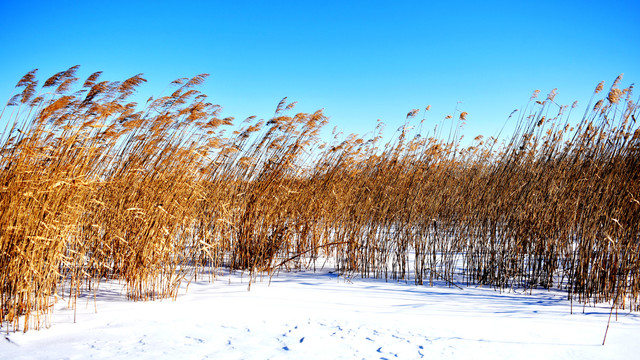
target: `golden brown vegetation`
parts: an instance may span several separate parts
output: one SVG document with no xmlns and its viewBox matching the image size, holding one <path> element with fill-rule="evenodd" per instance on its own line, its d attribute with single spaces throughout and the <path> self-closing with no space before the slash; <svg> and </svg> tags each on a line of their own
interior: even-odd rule
<svg viewBox="0 0 640 360">
<path fill-rule="evenodd" d="M 469 115 L 458 113 L 458 124 L 443 141 L 437 129 L 430 137 L 423 134 L 424 118 L 414 131 L 408 126 L 421 111 L 412 109 L 394 141 L 379 148 L 379 127 L 371 140 L 351 136 L 341 142 L 322 144 L 318 132 L 328 122 L 322 112 L 290 114 L 295 104 L 282 101 L 269 121 L 249 117 L 241 128 L 231 132 L 232 118 L 219 118 L 220 108 L 195 89 L 207 75 L 173 81 L 173 94 L 150 100 L 141 108 L 128 100 L 144 79 L 140 74 L 122 82 L 99 81 L 100 73 L 92 74 L 76 92 L 76 66 L 50 77 L 39 90 L 34 70 L 19 80 L 20 93 L 12 98 L 0 117 L 8 124 L 0 140 L 0 316 L 3 324 L 28 327 L 50 312 L 55 294 L 65 295 L 72 304 L 79 294 L 95 290 L 103 278 L 125 281 L 130 299 L 141 300 L 175 296 L 181 283 L 217 267 L 260 272 L 295 267 L 313 267 L 320 256 L 334 257 L 340 271 L 369 277 L 412 280 L 419 284 L 443 281 L 448 285 L 485 284 L 499 288 L 565 288 L 570 299 L 586 303 L 610 301 L 617 307 L 638 310 L 640 290 L 640 135 L 637 124 L 638 102 L 631 99 L 632 87 L 620 90 L 618 78 L 607 95 L 588 108 L 578 124 L 568 124 L 571 107 L 555 104 L 555 90 L 542 102 L 535 92 L 511 139 L 501 145 L 493 138 L 476 137 L 470 146 L 461 146 L 459 130 Z M 604 89 L 600 83 L 593 97 Z"/>
</svg>

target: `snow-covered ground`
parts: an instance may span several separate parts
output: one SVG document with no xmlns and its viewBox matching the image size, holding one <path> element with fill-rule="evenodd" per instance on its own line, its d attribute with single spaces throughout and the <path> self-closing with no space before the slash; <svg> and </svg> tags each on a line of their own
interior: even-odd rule
<svg viewBox="0 0 640 360">
<path fill-rule="evenodd" d="M 0 344 L 0 358 L 7 359 L 346 359 L 416 359 L 423 358 L 500 359 L 618 359 L 633 358 L 640 354 L 640 315 L 626 312 L 612 318 L 605 347 L 601 345 L 609 316 L 609 309 L 606 305 L 584 308 L 575 304 L 573 316 L 565 294 L 541 290 L 528 294 L 518 292 L 500 293 L 488 288 L 451 288 L 443 284 L 435 287 L 421 286 L 397 281 L 347 279 L 325 270 L 285 273 L 253 283 L 249 292 L 247 277 L 240 274 L 224 274 L 214 282 L 200 281 L 191 283 L 186 294 L 180 295 L 176 301 L 136 302 L 127 301 L 120 284 L 104 282 L 97 295 L 97 304 L 92 297 L 79 300 L 75 324 L 73 311 L 64 300 L 57 303 L 50 328 L 38 331 L 10 332 Z"/>
</svg>

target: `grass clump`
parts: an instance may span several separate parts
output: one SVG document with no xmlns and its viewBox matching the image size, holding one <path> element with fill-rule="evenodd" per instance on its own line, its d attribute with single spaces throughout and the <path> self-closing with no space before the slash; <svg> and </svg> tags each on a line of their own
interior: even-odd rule
<svg viewBox="0 0 640 360">
<path fill-rule="evenodd" d="M 569 124 L 572 107 L 555 103 L 555 89 L 542 101 L 535 92 L 527 108 L 519 114 L 515 133 L 505 142 L 479 136 L 468 146 L 461 145 L 461 130 L 469 114 L 463 112 L 449 116 L 432 132 L 424 131 L 426 115 L 413 130 L 409 128 L 421 111 L 413 109 L 391 143 L 379 144 L 381 123 L 370 140 L 351 135 L 344 140 L 323 144 L 318 133 L 328 122 L 323 112 L 292 114 L 296 103 L 279 102 L 273 117 L 265 121 L 251 116 L 240 127 L 232 128 L 234 118 L 220 118 L 220 108 L 195 88 L 205 80 L 206 74 L 174 81 L 171 95 L 150 99 L 143 107 L 129 100 L 145 79 L 140 74 L 121 82 L 100 81 L 100 72 L 93 74 L 75 91 L 77 66 L 50 77 L 40 88 L 33 70 L 18 82 L 19 93 L 10 100 L 1 117 L 7 124 L 0 141 L 0 319 L 18 329 L 22 317 L 24 331 L 51 311 L 55 295 L 62 294 L 73 304 L 79 294 L 95 290 L 103 278 L 126 282 L 128 296 L 135 301 L 176 296 L 179 285 L 212 268 L 225 267 L 255 273 L 293 267 L 313 267 L 320 256 L 334 257 L 340 271 L 370 277 L 406 280 L 421 284 L 444 280 L 448 285 L 485 284 L 499 288 L 564 288 L 569 298 L 583 303 L 612 302 L 617 308 L 638 310 L 640 283 L 640 132 L 637 125 L 638 101 L 632 99 L 632 86 L 621 90 L 619 77 L 605 95 L 603 82 L 596 89 L 592 103 L 577 124 Z M 450 120 L 452 125 L 446 140 L 440 132 Z"/>
</svg>

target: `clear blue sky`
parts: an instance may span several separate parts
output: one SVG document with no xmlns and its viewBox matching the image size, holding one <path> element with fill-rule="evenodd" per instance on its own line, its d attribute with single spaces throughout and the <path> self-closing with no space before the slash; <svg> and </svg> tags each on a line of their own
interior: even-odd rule
<svg viewBox="0 0 640 360">
<path fill-rule="evenodd" d="M 103 80 L 121 80 L 142 72 L 149 81 L 141 89 L 141 96 L 157 95 L 174 79 L 204 73 L 212 74 L 202 90 L 224 108 L 223 116 L 235 116 L 238 122 L 250 115 L 269 118 L 283 96 L 299 102 L 298 111 L 312 112 L 323 107 L 334 125 L 346 132 L 368 133 L 380 118 L 387 124 L 387 135 L 401 125 L 408 110 L 433 105 L 427 121 L 435 125 L 456 108 L 469 113 L 466 136 L 495 134 L 512 110 L 525 105 L 534 89 L 541 89 L 541 97 L 557 86 L 559 103 L 569 104 L 579 99 L 581 112 L 599 80 L 609 85 L 618 74 L 625 73 L 624 85 L 640 80 L 640 1 L 326 1 L 16 1 L 0 1 L 0 98 L 3 103 L 13 94 L 16 81 L 29 70 L 38 67 L 41 83 L 54 73 L 80 63 L 82 80 L 92 72 L 103 70 Z"/>
</svg>

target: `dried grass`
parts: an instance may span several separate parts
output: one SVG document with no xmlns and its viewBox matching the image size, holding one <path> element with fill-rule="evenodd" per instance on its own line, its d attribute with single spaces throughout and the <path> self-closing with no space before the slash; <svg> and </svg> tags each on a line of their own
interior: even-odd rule
<svg viewBox="0 0 640 360">
<path fill-rule="evenodd" d="M 566 288 L 568 298 L 585 304 L 612 301 L 615 307 L 637 311 L 640 292 L 640 131 L 637 126 L 638 102 L 630 100 L 632 87 L 620 91 L 618 78 L 609 93 L 575 125 L 568 124 L 571 108 L 554 104 L 555 90 L 543 101 L 535 101 L 538 91 L 532 96 L 528 114 L 521 113 L 512 139 L 500 145 L 495 138 L 476 137 L 472 145 L 462 147 L 458 133 L 470 115 L 461 111 L 454 134 L 446 141 L 439 138 L 437 130 L 430 137 L 421 133 L 424 120 L 413 131 L 409 123 L 420 110 L 411 110 L 395 141 L 378 147 L 380 124 L 372 140 L 354 137 L 324 145 L 317 134 L 328 121 L 322 112 L 290 114 L 296 104 L 281 100 L 273 117 L 266 121 L 252 117 L 227 137 L 232 118 L 219 119 L 220 107 L 207 102 L 207 97 L 194 89 L 207 75 L 173 81 L 176 90 L 169 96 L 152 99 L 141 109 L 128 99 L 145 80 L 141 74 L 121 82 L 98 81 L 101 72 L 93 73 L 83 84 L 84 92 L 74 92 L 76 66 L 50 77 L 38 92 L 34 70 L 19 81 L 20 93 L 10 100 L 11 114 L 2 116 L 8 125 L 0 139 L 0 317 L 3 323 L 26 329 L 40 324 L 39 317 L 50 313 L 55 294 L 63 294 L 73 306 L 77 295 L 95 290 L 102 278 L 125 281 L 130 299 L 143 300 L 176 296 L 180 284 L 219 266 L 259 273 L 294 267 L 313 267 L 320 256 L 334 257 L 340 271 L 370 277 L 411 280 L 419 284 L 443 280 L 449 285 L 484 284 L 499 288 Z M 593 96 L 604 88 L 600 83 Z"/>
</svg>

